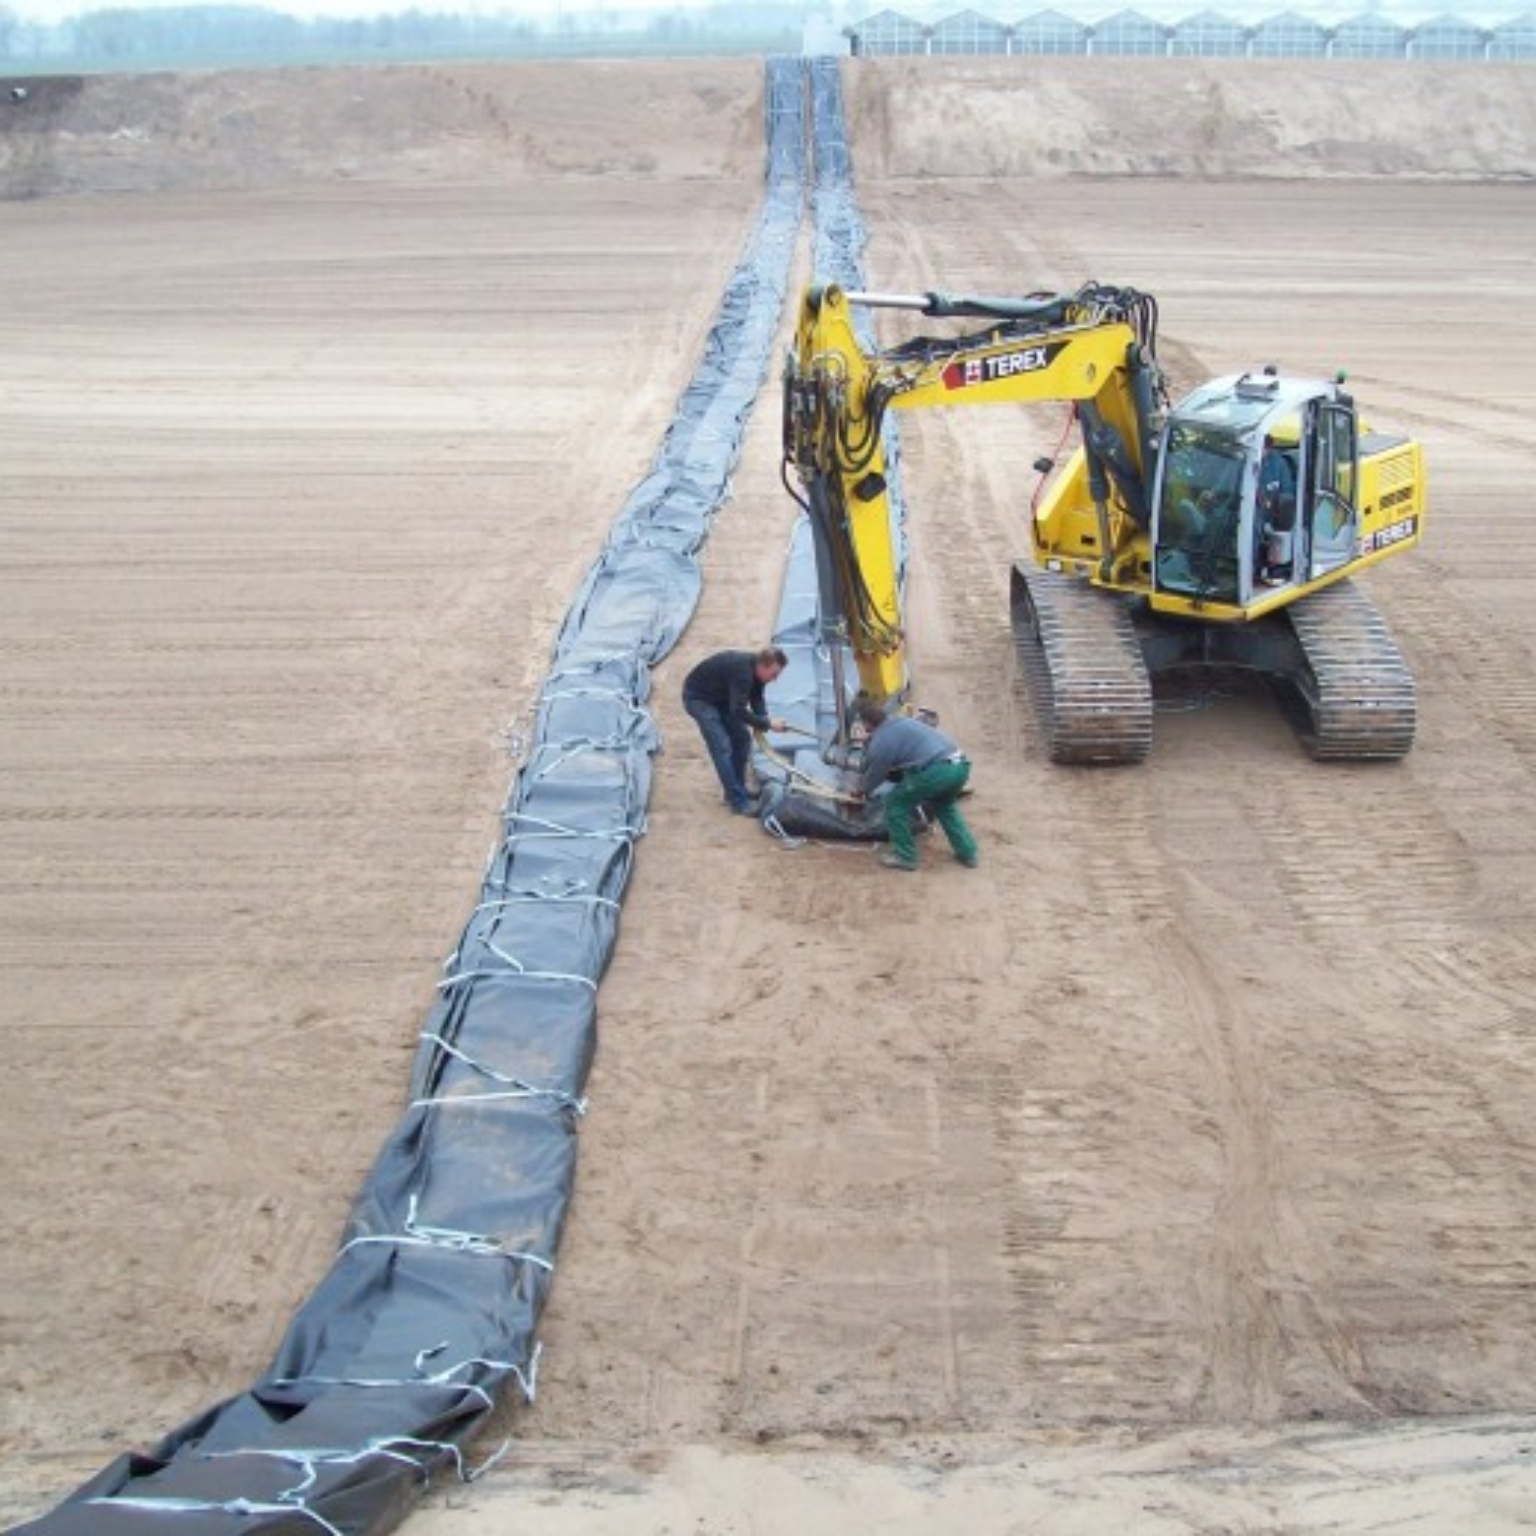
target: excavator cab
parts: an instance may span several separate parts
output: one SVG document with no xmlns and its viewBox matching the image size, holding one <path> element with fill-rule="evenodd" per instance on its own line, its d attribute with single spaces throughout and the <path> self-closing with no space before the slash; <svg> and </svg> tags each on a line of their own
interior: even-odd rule
<svg viewBox="0 0 1536 1536">
<path fill-rule="evenodd" d="M 1191 394 L 1170 413 L 1161 440 L 1153 495 L 1153 591 L 1205 607 L 1269 607 L 1281 592 L 1331 572 L 1355 557 L 1358 539 L 1357 482 L 1358 436 L 1353 402 L 1335 385 L 1315 380 L 1284 379 L 1269 371 L 1216 380 Z"/>
</svg>

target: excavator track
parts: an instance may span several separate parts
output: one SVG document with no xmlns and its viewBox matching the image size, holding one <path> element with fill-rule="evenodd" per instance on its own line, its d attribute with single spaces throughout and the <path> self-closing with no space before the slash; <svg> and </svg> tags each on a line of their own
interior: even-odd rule
<svg viewBox="0 0 1536 1536">
<path fill-rule="evenodd" d="M 1060 764 L 1125 765 L 1143 762 L 1151 748 L 1153 708 L 1151 682 L 1126 604 L 1084 582 L 1018 563 L 1013 570 L 1011 609 L 1015 644 L 1052 761 Z"/>
<path fill-rule="evenodd" d="M 1308 718 L 1302 739 L 1310 755 L 1319 760 L 1399 760 L 1411 749 L 1416 727 L 1415 680 L 1373 602 L 1347 579 L 1295 603 L 1286 611 L 1306 663 L 1296 681 Z"/>
</svg>

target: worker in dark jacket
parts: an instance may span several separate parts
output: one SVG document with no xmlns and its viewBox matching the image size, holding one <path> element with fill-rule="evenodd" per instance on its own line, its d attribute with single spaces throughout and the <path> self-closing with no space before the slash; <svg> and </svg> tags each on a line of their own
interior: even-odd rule
<svg viewBox="0 0 1536 1536">
<path fill-rule="evenodd" d="M 867 797 L 888 782 L 891 789 L 882 797 L 890 847 L 880 858 L 885 866 L 910 872 L 919 867 L 912 820 L 918 804 L 930 805 L 957 859 L 968 868 L 978 863 L 977 844 L 959 809 L 958 799 L 968 780 L 971 764 L 948 735 L 912 716 L 889 713 L 874 700 L 860 700 L 855 713 L 866 732 L 860 792 Z"/>
<path fill-rule="evenodd" d="M 785 722 L 767 715 L 764 686 L 777 678 L 788 664 L 784 651 L 771 647 L 756 651 L 723 651 L 705 658 L 690 671 L 684 682 L 682 698 L 685 709 L 698 726 L 722 786 L 727 804 L 737 814 L 755 814 L 756 805 L 745 784 L 751 753 L 752 729 L 783 731 Z"/>
</svg>

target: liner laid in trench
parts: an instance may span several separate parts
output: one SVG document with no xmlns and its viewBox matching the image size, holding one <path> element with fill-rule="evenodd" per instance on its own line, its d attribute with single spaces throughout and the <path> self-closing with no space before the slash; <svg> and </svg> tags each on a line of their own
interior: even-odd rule
<svg viewBox="0 0 1536 1536">
<path fill-rule="evenodd" d="M 16 1529 L 34 1536 L 105 1536 L 144 1531 L 372 1536 L 394 1529 L 414 1506 L 430 1470 L 452 1461 L 512 1382 L 531 1395 L 538 1355 L 534 1340 L 573 1186 L 576 1118 L 595 1043 L 595 992 L 616 936 L 619 909 L 648 800 L 656 731 L 647 707 L 650 667 L 669 652 L 692 615 L 700 588 L 698 554 L 720 505 L 777 335 L 803 200 L 803 70 L 799 61 L 771 61 L 767 69 L 768 188 L 753 238 L 728 286 L 702 360 L 648 475 L 631 495 L 565 621 L 538 708 L 530 752 L 505 808 L 505 835 L 489 862 L 480 899 L 451 958 L 413 1066 L 410 1107 L 386 1143 L 352 1212 L 335 1265 L 294 1319 L 270 1369 L 249 1389 L 177 1429 L 147 1454 L 123 1456 L 50 1514 Z"/>
<path fill-rule="evenodd" d="M 779 836 L 842 840 L 878 840 L 885 836 L 883 811 L 873 806 L 855 807 L 828 797 L 840 787 L 840 774 L 820 760 L 821 743 L 832 740 L 841 719 L 831 642 L 823 635 L 822 611 L 828 599 L 818 575 L 815 541 L 809 517 L 802 513 L 792 534 L 774 640 L 790 660 L 772 695 L 773 711 L 803 733 L 798 740 L 774 749 L 793 769 L 787 772 L 769 759 L 756 764 L 760 780 L 769 788 L 764 807 L 764 825 Z M 834 59 L 811 61 L 813 198 L 813 269 L 817 281 L 856 291 L 865 288 L 862 261 L 865 233 L 852 180 L 852 161 L 845 130 L 840 71 Z M 893 413 L 887 413 L 882 427 L 892 540 L 895 548 L 898 590 L 904 589 L 906 557 L 898 430 Z M 875 338 L 865 310 L 855 311 L 855 332 L 866 351 L 874 351 Z M 856 678 L 851 652 L 844 643 L 840 660 L 846 687 Z"/>
</svg>

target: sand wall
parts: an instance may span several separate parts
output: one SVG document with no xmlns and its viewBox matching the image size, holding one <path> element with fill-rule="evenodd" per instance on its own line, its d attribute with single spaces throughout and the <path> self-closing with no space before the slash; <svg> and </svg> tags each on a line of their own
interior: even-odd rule
<svg viewBox="0 0 1536 1536">
<path fill-rule="evenodd" d="M 760 176 L 761 64 L 754 59 L 661 62 L 594 62 L 329 68 L 188 75 L 77 76 L 28 81 L 26 101 L 0 103 L 0 197 L 392 177 L 438 181 L 482 174 L 704 179 Z M 858 142 L 859 178 L 1147 176 L 1525 179 L 1536 173 L 1536 71 L 1529 66 L 1342 62 L 947 58 L 858 60 L 845 64 L 850 127 Z"/>
</svg>

